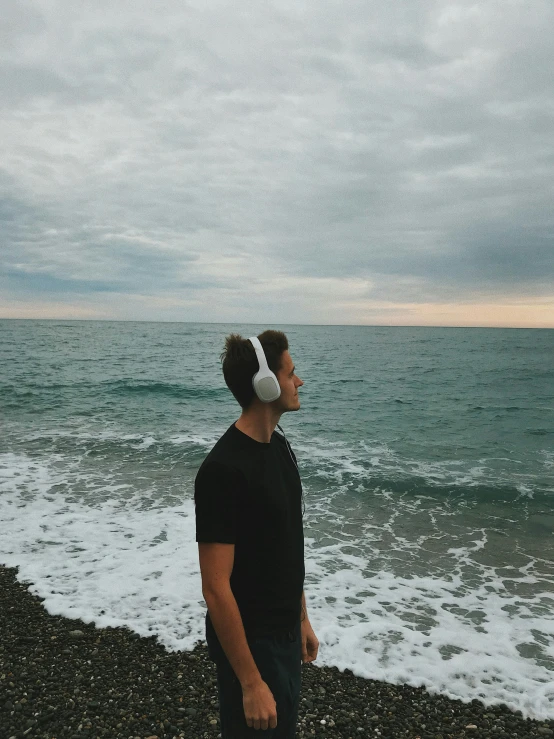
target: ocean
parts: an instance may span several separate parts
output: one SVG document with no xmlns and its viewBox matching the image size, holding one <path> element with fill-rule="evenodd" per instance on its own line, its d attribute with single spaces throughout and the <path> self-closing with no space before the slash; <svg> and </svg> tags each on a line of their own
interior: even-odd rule
<svg viewBox="0 0 554 739">
<path fill-rule="evenodd" d="M 246 337 L 276 327 L 288 333 L 291 355 L 304 385 L 300 390 L 301 409 L 280 419 L 298 459 L 305 497 L 306 595 L 310 619 L 321 644 L 317 664 L 347 668 L 364 677 L 419 686 L 467 701 L 477 698 L 489 705 L 503 703 L 531 718 L 554 719 L 554 330 L 402 327 L 310 326 L 80 321 L 0 320 L 0 563 L 20 568 L 19 575 L 43 601 L 47 611 L 102 626 L 126 626 L 142 636 L 156 635 L 168 650 L 188 650 L 204 637 L 204 616 L 194 523 L 193 482 L 199 465 L 219 436 L 239 417 L 240 409 L 224 384 L 219 358 L 226 334 L 237 332 Z"/>
</svg>

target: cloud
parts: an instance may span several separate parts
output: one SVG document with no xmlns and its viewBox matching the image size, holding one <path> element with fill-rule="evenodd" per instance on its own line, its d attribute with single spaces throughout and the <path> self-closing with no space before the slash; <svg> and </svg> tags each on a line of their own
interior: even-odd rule
<svg viewBox="0 0 554 739">
<path fill-rule="evenodd" d="M 548 0 L 425 3 L 412 0 L 385 2 L 226 3 L 129 2 L 76 5 L 65 0 L 47 4 L 36 0 L 23 13 L 18 3 L 6 3 L 0 60 L 0 242 L 5 306 L 67 305 L 67 314 L 109 309 L 114 317 L 150 317 L 155 320 L 252 320 L 300 322 L 382 322 L 415 316 L 440 323 L 448 304 L 462 322 L 468 301 L 485 320 L 496 320 L 491 305 L 511 306 L 515 321 L 520 300 L 527 301 L 527 320 L 544 322 L 554 282 L 554 145 L 553 6 Z"/>
</svg>

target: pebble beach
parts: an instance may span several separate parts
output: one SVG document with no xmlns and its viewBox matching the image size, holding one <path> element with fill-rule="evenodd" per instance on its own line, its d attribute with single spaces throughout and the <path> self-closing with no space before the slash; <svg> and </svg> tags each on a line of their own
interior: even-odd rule
<svg viewBox="0 0 554 739">
<path fill-rule="evenodd" d="M 215 665 L 209 660 L 205 644 L 199 641 L 191 652 L 169 652 L 153 638 L 142 638 L 125 628 L 103 628 L 47 613 L 40 598 L 29 593 L 28 584 L 17 581 L 17 568 L 0 567 L 0 738 L 80 739 L 88 738 L 133 739 L 216 739 L 220 734 Z M 335 668 L 319 667 L 314 663 L 303 666 L 302 690 L 297 737 L 327 737 L 331 739 L 356 739 L 363 737 L 430 739 L 554 737 L 554 721 L 534 721 L 503 706 L 487 707 L 475 700 L 467 703 L 428 693 L 425 689 L 367 680 Z"/>
</svg>

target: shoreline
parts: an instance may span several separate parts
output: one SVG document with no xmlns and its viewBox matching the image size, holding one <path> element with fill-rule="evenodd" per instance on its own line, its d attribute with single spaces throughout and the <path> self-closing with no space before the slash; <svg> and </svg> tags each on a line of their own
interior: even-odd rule
<svg viewBox="0 0 554 739">
<path fill-rule="evenodd" d="M 176 737 L 188 739 L 216 739 L 220 733 L 215 665 L 208 658 L 206 645 L 199 641 L 191 652 L 167 652 L 154 636 L 145 639 L 122 627 L 96 628 L 94 624 L 50 615 L 42 605 L 42 600 L 16 579 L 18 569 L 0 565 L 0 738 L 5 739 L 28 737 L 44 739 L 81 739 L 85 737 L 115 739 L 166 739 Z M 332 668 L 309 664 L 302 666 L 302 687 L 297 738 L 323 736 L 333 739 L 359 739 L 366 737 L 421 739 L 509 738 L 554 737 L 554 720 L 541 721 L 522 717 L 505 706 L 488 707 L 476 700 L 468 703 L 429 693 L 424 689 L 369 680 Z"/>
</svg>

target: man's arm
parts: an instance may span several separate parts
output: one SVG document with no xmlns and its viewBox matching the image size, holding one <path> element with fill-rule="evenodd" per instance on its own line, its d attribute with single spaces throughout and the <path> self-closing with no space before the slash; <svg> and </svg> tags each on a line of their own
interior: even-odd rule
<svg viewBox="0 0 554 739">
<path fill-rule="evenodd" d="M 307 614 L 305 596 L 304 591 L 302 592 L 301 601 L 301 621 L 308 620 L 309 620 Z"/>
<path fill-rule="evenodd" d="M 301 626 L 302 658 L 302 663 L 311 662 L 315 660 L 318 654 L 319 642 L 313 630 L 307 615 L 305 596 L 304 592 L 302 592 L 301 601 Z"/>
<path fill-rule="evenodd" d="M 235 598 L 230 586 L 230 580 L 234 559 L 234 544 L 211 543 L 199 543 L 199 556 L 202 581 L 202 592 L 207 605 L 210 617 L 221 645 L 230 663 L 242 686 L 251 685 L 261 680 L 261 676 L 252 655 L 248 645 L 240 612 Z"/>
<path fill-rule="evenodd" d="M 247 725 L 255 729 L 275 728 L 277 724 L 276 702 L 270 689 L 263 679 L 253 658 L 246 637 L 241 615 L 235 598 L 230 586 L 230 578 L 233 567 L 235 545 L 219 543 L 199 543 L 199 556 L 202 581 L 202 592 L 207 605 L 210 617 L 220 643 L 241 685 L 243 692 L 243 706 Z"/>
</svg>

